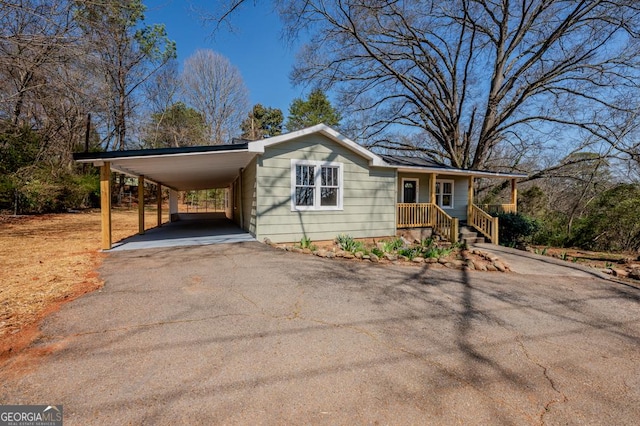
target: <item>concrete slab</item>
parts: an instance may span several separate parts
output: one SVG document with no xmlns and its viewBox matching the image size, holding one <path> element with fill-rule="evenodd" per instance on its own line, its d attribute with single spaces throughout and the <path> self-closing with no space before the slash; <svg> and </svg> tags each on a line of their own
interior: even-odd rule
<svg viewBox="0 0 640 426">
<path fill-rule="evenodd" d="M 115 243 L 109 252 L 131 250 L 174 247 L 247 242 L 256 241 L 250 234 L 240 228 L 230 220 L 219 214 L 198 214 L 184 215 L 180 214 L 181 220 L 165 224 L 161 227 L 147 230 L 144 235 L 135 235 Z"/>
</svg>

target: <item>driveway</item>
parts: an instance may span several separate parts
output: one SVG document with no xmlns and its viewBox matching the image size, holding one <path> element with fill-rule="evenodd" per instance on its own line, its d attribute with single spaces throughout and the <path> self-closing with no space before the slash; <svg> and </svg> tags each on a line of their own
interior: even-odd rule
<svg viewBox="0 0 640 426">
<path fill-rule="evenodd" d="M 640 289 L 590 276 L 547 276 L 542 265 L 535 275 L 432 270 L 411 266 L 382 266 L 343 260 L 331 260 L 276 250 L 255 242 L 247 243 L 115 252 L 108 255 L 101 272 L 106 282 L 103 289 L 70 303 L 42 325 L 43 338 L 0 372 L 0 401 L 4 404 L 63 404 L 66 425 L 109 424 L 384 424 L 637 424 L 640 414 Z"/>
</svg>

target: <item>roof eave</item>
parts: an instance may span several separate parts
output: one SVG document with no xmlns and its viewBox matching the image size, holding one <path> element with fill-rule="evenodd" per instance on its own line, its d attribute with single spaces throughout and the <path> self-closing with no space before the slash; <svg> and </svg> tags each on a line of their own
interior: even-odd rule
<svg viewBox="0 0 640 426">
<path fill-rule="evenodd" d="M 471 170 L 455 169 L 441 168 L 436 168 L 413 166 L 395 166 L 399 172 L 416 173 L 431 173 L 452 175 L 465 176 L 487 177 L 492 178 L 525 178 L 529 176 L 525 174 L 483 171 Z"/>
</svg>

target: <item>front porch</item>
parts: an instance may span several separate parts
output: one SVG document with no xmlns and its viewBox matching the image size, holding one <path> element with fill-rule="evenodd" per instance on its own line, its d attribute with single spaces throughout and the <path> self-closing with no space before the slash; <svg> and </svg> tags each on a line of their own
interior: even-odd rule
<svg viewBox="0 0 640 426">
<path fill-rule="evenodd" d="M 428 197 L 431 202 L 425 203 L 411 202 L 398 202 L 396 209 L 396 225 L 397 229 L 416 228 L 432 228 L 434 232 L 452 242 L 458 242 L 459 238 L 460 222 L 465 222 L 494 244 L 499 244 L 498 228 L 499 230 L 498 218 L 492 215 L 499 213 L 517 213 L 517 185 L 515 177 L 511 179 L 510 203 L 496 204 L 484 204 L 478 205 L 474 203 L 475 193 L 475 176 L 466 176 L 467 184 L 466 197 L 456 196 L 458 204 L 457 209 L 449 208 L 445 210 L 442 205 L 445 200 L 442 195 L 445 190 L 437 180 L 438 176 L 434 173 L 428 173 Z M 407 188 L 414 190 L 405 182 L 413 180 L 407 177 L 402 177 L 402 184 L 401 201 L 407 197 Z M 453 190 L 454 186 L 459 187 L 462 179 L 458 178 L 456 183 L 451 185 L 451 202 L 449 206 L 453 207 L 454 194 Z M 464 202 L 466 209 L 461 209 L 460 203 Z"/>
</svg>

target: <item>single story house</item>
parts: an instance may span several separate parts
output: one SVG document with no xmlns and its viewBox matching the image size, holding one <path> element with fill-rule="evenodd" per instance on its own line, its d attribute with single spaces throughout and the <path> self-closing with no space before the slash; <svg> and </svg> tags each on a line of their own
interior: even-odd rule
<svg viewBox="0 0 640 426">
<path fill-rule="evenodd" d="M 110 189 L 109 181 L 111 169 L 156 184 L 159 192 L 163 186 L 170 189 L 170 212 L 172 218 L 177 218 L 177 191 L 228 187 L 230 197 L 227 216 L 260 241 L 267 238 L 273 242 L 294 242 L 305 236 L 314 241 L 333 239 L 342 232 L 357 238 L 386 237 L 395 235 L 400 228 L 429 228 L 454 241 L 458 238 L 458 222 L 465 222 L 497 244 L 497 220 L 488 213 L 492 210 L 517 211 L 516 179 L 526 175 L 458 169 L 416 158 L 376 154 L 352 141 L 326 125 L 321 124 L 309 128 L 261 140 L 227 145 L 74 154 L 75 161 L 93 164 L 101 168 L 101 183 L 104 250 L 111 248 Z M 481 207 L 474 203 L 474 178 L 511 179 L 511 198 L 508 204 Z M 144 215 L 141 214 L 141 232 L 144 232 Z M 160 226 L 161 208 L 159 204 L 158 213 Z"/>
</svg>

